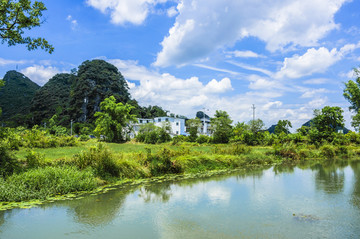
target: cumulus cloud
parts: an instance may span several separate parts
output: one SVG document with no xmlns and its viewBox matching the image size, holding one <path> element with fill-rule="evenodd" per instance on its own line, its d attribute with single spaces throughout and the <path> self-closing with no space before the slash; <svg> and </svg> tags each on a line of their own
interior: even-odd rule
<svg viewBox="0 0 360 239">
<path fill-rule="evenodd" d="M 138 25 L 143 23 L 147 17 L 151 9 L 158 4 L 161 3 L 167 2 L 167 0 L 86 0 L 87 4 L 99 10 L 105 14 L 110 14 L 111 18 L 111 22 L 115 24 L 124 25 L 125 23 L 129 23 L 133 24 Z M 172 10 L 169 10 L 171 15 Z"/>
<path fill-rule="evenodd" d="M 356 44 L 348 44 L 344 46 L 338 50 L 334 47 L 331 51 L 324 47 L 321 47 L 317 49 L 314 48 L 308 49 L 306 53 L 302 55 L 295 55 L 289 58 L 285 58 L 281 70 L 277 73 L 276 78 L 299 78 L 305 76 L 311 75 L 315 73 L 323 73 L 331 66 L 342 59 L 348 54 L 360 47 L 360 43 Z"/>
<path fill-rule="evenodd" d="M 210 99 L 217 99 L 222 94 L 232 90 L 231 80 L 228 78 L 224 78 L 220 80 L 213 79 L 204 84 L 196 76 L 185 79 L 178 78 L 168 73 L 160 73 L 140 65 L 135 61 L 126 61 L 118 59 L 107 60 L 119 68 L 126 79 L 139 82 L 139 84 L 133 85 L 130 89 L 131 95 L 143 105 L 161 105 L 162 107 L 178 114 L 193 115 L 196 111 L 209 104 Z"/>
<path fill-rule="evenodd" d="M 49 66 L 38 65 L 35 65 L 31 66 L 21 70 L 20 72 L 36 83 L 41 86 L 45 84 L 48 80 L 58 73 L 61 73 L 61 71 L 55 67 Z"/>
<path fill-rule="evenodd" d="M 154 65 L 164 67 L 171 65 L 180 65 L 204 58 L 212 52 L 218 49 L 233 45 L 236 42 L 246 37 L 255 37 L 265 42 L 267 50 L 272 51 L 281 50 L 298 46 L 313 46 L 328 33 L 332 30 L 339 27 L 334 21 L 334 16 L 346 0 L 276 0 L 248 1 L 230 0 L 226 1 L 210 0 L 181 0 L 177 8 L 178 12 L 176 20 L 168 35 L 161 41 L 162 49 L 158 54 Z"/>
</svg>

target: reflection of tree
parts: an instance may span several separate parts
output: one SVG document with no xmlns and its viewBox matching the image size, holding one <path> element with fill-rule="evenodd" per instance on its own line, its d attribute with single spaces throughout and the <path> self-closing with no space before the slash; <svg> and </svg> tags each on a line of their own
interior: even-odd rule
<svg viewBox="0 0 360 239">
<path fill-rule="evenodd" d="M 276 175 L 284 173 L 293 173 L 294 171 L 295 165 L 293 164 L 281 164 L 279 165 L 275 165 L 273 169 L 273 170 L 275 174 Z"/>
<path fill-rule="evenodd" d="M 84 224 L 88 224 L 91 226 L 96 226 L 109 224 L 118 214 L 127 196 L 131 193 L 137 188 L 134 187 L 127 187 L 129 188 L 119 189 L 113 190 L 103 194 L 95 195 L 88 195 L 81 199 L 72 200 L 68 200 L 61 202 L 56 202 L 56 204 L 64 205 L 69 207 L 69 213 L 74 214 L 74 218 L 79 222 Z M 55 204 L 50 204 L 51 207 Z"/>
<path fill-rule="evenodd" d="M 360 162 L 354 162 L 350 164 L 350 165 L 353 170 L 354 176 L 354 182 L 353 187 L 352 200 L 351 200 L 354 205 L 360 209 Z"/>
<path fill-rule="evenodd" d="M 339 193 L 343 191 L 344 187 L 345 176 L 344 171 L 339 169 L 339 165 L 338 165 L 334 163 L 325 166 L 321 165 L 320 164 L 313 167 L 314 170 L 316 170 L 315 177 L 315 181 L 316 189 L 318 190 L 322 190 L 327 193 L 331 194 L 335 193 Z"/>
<path fill-rule="evenodd" d="M 5 220 L 5 219 L 4 216 L 5 218 L 4 213 L 5 215 L 4 211 L 0 211 L 0 226 L 1 226 L 4 224 Z"/>
<path fill-rule="evenodd" d="M 152 184 L 144 186 L 140 189 L 140 193 L 139 195 L 146 203 L 151 202 L 157 201 L 164 202 L 168 202 L 171 196 L 171 182 L 162 182 L 164 183 L 160 183 Z"/>
</svg>

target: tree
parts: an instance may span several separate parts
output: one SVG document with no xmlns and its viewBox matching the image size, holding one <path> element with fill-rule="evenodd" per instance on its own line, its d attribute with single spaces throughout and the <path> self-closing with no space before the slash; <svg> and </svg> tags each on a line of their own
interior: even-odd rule
<svg viewBox="0 0 360 239">
<path fill-rule="evenodd" d="M 314 116 L 315 116 L 312 121 L 313 123 L 312 127 L 316 129 L 319 133 L 319 138 L 324 139 L 331 140 L 332 136 L 331 137 L 332 133 L 336 132 L 336 128 L 340 127 L 344 127 L 344 121 L 343 114 L 342 116 L 343 110 L 339 107 L 335 107 L 325 106 L 323 109 L 319 110 L 318 109 L 314 110 Z"/>
<path fill-rule="evenodd" d="M 355 115 L 352 117 L 352 121 L 351 125 L 358 131 L 360 127 L 360 112 L 359 114 L 360 106 L 360 69 L 359 69 L 354 68 L 354 72 L 357 77 L 355 83 L 353 80 L 349 80 L 346 84 L 345 82 L 345 87 L 343 95 L 350 103 L 351 105 L 349 108 L 350 111 L 354 111 Z"/>
<path fill-rule="evenodd" d="M 292 128 L 292 125 L 290 121 L 288 120 L 279 120 L 275 128 L 275 134 L 279 135 L 279 134 L 283 133 L 282 132 L 286 134 L 290 133 L 289 128 L 289 127 Z"/>
<path fill-rule="evenodd" d="M 48 41 L 41 37 L 37 38 L 33 38 L 28 36 L 26 37 L 23 36 L 24 30 L 28 30 L 39 26 L 44 22 L 40 19 L 42 16 L 42 12 L 46 10 L 45 4 L 37 0 L 33 3 L 29 0 L 2 0 L 0 3 L 0 36 L 2 40 L 2 43 L 7 42 L 9 47 L 18 44 L 26 44 L 28 50 L 33 50 L 39 47 L 50 53 L 52 53 L 54 49 L 53 46 L 48 43 Z"/>
<path fill-rule="evenodd" d="M 130 114 L 131 109 L 134 107 L 128 104 L 116 103 L 116 100 L 114 96 L 111 96 L 100 103 L 100 107 L 101 111 L 95 113 L 95 117 L 97 118 L 95 122 L 96 127 L 94 131 L 98 136 L 103 135 L 105 136 L 106 141 L 113 142 L 121 142 L 125 141 L 128 133 L 130 133 L 131 128 L 129 124 L 137 121 L 135 115 Z"/>
<path fill-rule="evenodd" d="M 189 136 L 189 141 L 191 142 L 195 142 L 198 136 L 199 129 L 201 128 L 202 123 L 199 118 L 195 117 L 197 118 L 187 120 L 186 122 L 187 130 L 188 131 L 190 135 Z"/>
<path fill-rule="evenodd" d="M 263 129 L 265 125 L 261 119 L 258 119 L 254 120 L 250 120 L 248 123 L 249 126 L 253 133 L 255 133 L 255 134 L 262 130 L 263 130 Z"/>
<path fill-rule="evenodd" d="M 232 133 L 232 127 L 231 125 L 232 121 L 226 111 L 217 110 L 214 116 L 214 118 L 211 118 L 211 124 L 214 130 L 213 139 L 214 143 L 228 143 Z"/>
</svg>

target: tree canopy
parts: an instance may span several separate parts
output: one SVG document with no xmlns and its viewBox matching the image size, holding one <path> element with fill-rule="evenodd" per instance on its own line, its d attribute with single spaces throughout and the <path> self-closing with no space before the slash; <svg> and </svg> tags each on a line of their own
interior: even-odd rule
<svg viewBox="0 0 360 239">
<path fill-rule="evenodd" d="M 228 143 L 230 139 L 232 132 L 232 127 L 231 125 L 232 121 L 230 117 L 226 111 L 217 110 L 214 116 L 214 118 L 211 118 L 211 123 L 214 130 L 213 139 L 214 143 Z"/>
<path fill-rule="evenodd" d="M 96 120 L 95 123 L 96 127 L 94 131 L 98 136 L 103 135 L 106 137 L 106 141 L 113 142 L 121 142 L 125 141 L 130 130 L 129 122 L 137 122 L 135 115 L 130 114 L 131 109 L 132 111 L 133 106 L 119 102 L 120 103 L 116 103 L 116 98 L 113 96 L 111 96 L 100 103 L 100 107 L 101 111 L 95 113 Z"/>
<path fill-rule="evenodd" d="M 355 81 L 351 80 L 349 80 L 346 84 L 345 82 L 345 87 L 343 95 L 350 103 L 351 105 L 349 108 L 350 111 L 354 111 L 355 115 L 352 118 L 352 125 L 355 129 L 359 130 L 360 126 L 360 117 L 359 113 L 360 107 L 360 69 L 354 69 L 355 74 L 357 77 Z"/>
<path fill-rule="evenodd" d="M 313 123 L 312 127 L 317 130 L 320 134 L 321 139 L 329 139 L 334 131 L 335 132 L 338 127 L 344 127 L 344 121 L 343 114 L 342 116 L 343 111 L 340 107 L 336 107 L 326 106 L 323 109 L 319 110 L 318 109 L 314 110 L 314 114 Z"/>
<path fill-rule="evenodd" d="M 24 36 L 24 30 L 29 30 L 35 27 L 39 26 L 44 22 L 41 20 L 42 12 L 46 10 L 45 4 L 40 1 L 36 1 L 33 3 L 29 0 L 2 0 L 0 3 L 0 36 L 2 40 L 2 44 L 7 42 L 8 46 L 12 46 L 18 44 L 25 44 L 29 50 L 33 50 L 39 47 L 44 50 L 50 53 L 54 52 L 54 47 L 48 43 L 48 41 L 41 37 L 33 38 L 28 36 Z"/>
</svg>

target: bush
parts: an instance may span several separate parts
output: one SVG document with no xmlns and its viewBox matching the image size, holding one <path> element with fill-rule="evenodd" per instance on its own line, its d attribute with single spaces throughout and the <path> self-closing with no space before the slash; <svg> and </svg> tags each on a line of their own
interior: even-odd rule
<svg viewBox="0 0 360 239">
<path fill-rule="evenodd" d="M 31 150 L 29 152 L 28 150 L 26 157 L 25 155 L 27 166 L 30 168 L 36 168 L 40 166 L 45 163 L 44 162 L 45 156 L 42 154 L 35 152 Z"/>
<path fill-rule="evenodd" d="M 20 201 L 34 199 L 45 199 L 49 196 L 57 194 L 64 194 L 72 192 L 90 190 L 94 189 L 97 185 L 95 177 L 90 170 L 80 171 L 73 167 L 48 167 L 42 168 L 32 169 L 26 172 L 19 174 L 14 174 L 5 180 L 0 178 L 0 201 Z"/>
<path fill-rule="evenodd" d="M 151 175 L 156 176 L 169 173 L 178 173 L 183 172 L 183 171 L 181 167 L 175 160 L 171 160 L 176 154 L 177 153 L 166 148 L 164 148 L 155 154 L 152 154 L 150 149 L 148 147 L 147 149 L 147 155 L 145 163 L 146 166 L 149 167 Z"/>
<path fill-rule="evenodd" d="M 82 152 L 74 156 L 74 160 L 77 167 L 81 169 L 86 169 L 84 168 L 90 167 L 94 169 L 96 175 L 106 179 L 109 176 L 119 177 L 119 168 L 109 149 L 100 143 L 95 146 L 90 147 L 88 151 Z"/>
<path fill-rule="evenodd" d="M 328 159 L 331 159 L 335 157 L 335 155 L 336 155 L 334 146 L 327 144 L 324 145 L 320 147 L 320 151 L 322 156 Z"/>
<path fill-rule="evenodd" d="M 196 142 L 200 144 L 209 143 L 210 139 L 210 137 L 205 135 L 199 135 L 197 139 L 196 138 Z"/>
<path fill-rule="evenodd" d="M 0 142 L 0 177 L 4 177 L 4 178 L 9 176 L 20 169 L 20 165 L 19 162 L 11 152 L 11 151 L 6 143 L 2 142 Z"/>
<path fill-rule="evenodd" d="M 294 160 L 298 160 L 300 159 L 300 155 L 298 153 L 296 149 L 296 146 L 292 144 L 279 144 L 274 146 L 275 154 L 276 155 L 286 158 Z"/>
</svg>

